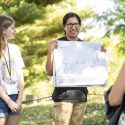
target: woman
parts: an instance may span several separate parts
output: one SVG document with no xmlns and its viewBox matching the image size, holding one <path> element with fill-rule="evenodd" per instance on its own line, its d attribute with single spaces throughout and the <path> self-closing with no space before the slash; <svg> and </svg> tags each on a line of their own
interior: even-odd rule
<svg viewBox="0 0 125 125">
<path fill-rule="evenodd" d="M 22 69 L 24 66 L 20 51 L 17 45 L 10 43 L 8 41 L 14 37 L 16 32 L 14 24 L 15 24 L 14 20 L 11 17 L 5 16 L 0 15 L 0 125 L 18 125 L 20 112 L 21 108 L 22 101 L 23 97 L 24 81 L 23 73 Z"/>
<path fill-rule="evenodd" d="M 117 106 L 121 104 L 122 103 L 125 92 L 125 61 L 122 67 L 115 83 L 112 88 L 108 98 L 109 102 L 110 105 L 113 106 Z M 123 110 L 120 117 L 118 125 L 125 125 L 125 106 L 123 106 Z"/>
</svg>

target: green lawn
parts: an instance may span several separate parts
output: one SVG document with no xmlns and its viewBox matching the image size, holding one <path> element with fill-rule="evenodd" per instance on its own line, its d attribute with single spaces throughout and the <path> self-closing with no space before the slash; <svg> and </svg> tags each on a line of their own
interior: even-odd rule
<svg viewBox="0 0 125 125">
<path fill-rule="evenodd" d="M 41 100 L 41 101 L 35 104 L 26 104 L 24 105 L 23 103 L 23 108 L 22 115 L 20 120 L 20 124 L 18 125 L 52 125 L 53 121 L 53 102 L 50 100 Z M 83 125 L 107 125 L 106 119 L 105 116 L 104 104 L 103 97 L 101 96 L 89 96 L 88 101 L 88 103 L 86 111 L 84 118 L 84 120 Z"/>
</svg>

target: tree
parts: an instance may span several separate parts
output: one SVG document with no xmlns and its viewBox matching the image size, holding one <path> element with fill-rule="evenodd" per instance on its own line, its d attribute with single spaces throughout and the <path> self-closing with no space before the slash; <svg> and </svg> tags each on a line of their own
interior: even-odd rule
<svg viewBox="0 0 125 125">
<path fill-rule="evenodd" d="M 110 37 L 111 35 L 115 35 L 116 37 L 116 34 L 119 38 L 119 43 L 117 44 L 118 46 L 118 50 L 123 56 L 125 53 L 125 47 L 124 49 L 125 43 L 125 36 L 124 38 L 125 34 L 125 15 L 124 17 L 125 13 L 125 1 L 121 0 L 116 0 L 112 1 L 114 2 L 114 10 L 110 10 L 104 13 L 102 17 L 101 15 L 101 18 L 103 21 L 106 27 L 107 33 L 106 31 L 106 36 Z"/>
<path fill-rule="evenodd" d="M 77 13 L 81 16 L 81 18 L 85 20 L 94 16 L 95 16 L 91 9 L 78 10 L 76 4 L 77 0 L 72 1 L 68 0 L 62 1 L 64 0 L 47 0 L 49 1 L 43 0 L 11 0 L 8 4 L 4 1 L 0 2 L 1 7 L 0 12 L 3 14 L 7 14 L 11 16 L 15 19 L 16 23 L 17 33 L 16 37 L 13 42 L 18 44 L 20 47 L 24 60 L 26 66 L 25 73 L 25 80 L 26 82 L 25 87 L 29 87 L 31 84 L 36 83 L 43 80 L 47 80 L 49 78 L 46 76 L 45 69 L 45 62 L 47 54 L 47 50 L 50 39 L 51 40 L 63 35 L 62 19 L 65 13 L 73 11 Z M 88 28 L 90 27 L 86 26 L 85 26 L 81 28 L 83 31 L 86 27 Z"/>
</svg>

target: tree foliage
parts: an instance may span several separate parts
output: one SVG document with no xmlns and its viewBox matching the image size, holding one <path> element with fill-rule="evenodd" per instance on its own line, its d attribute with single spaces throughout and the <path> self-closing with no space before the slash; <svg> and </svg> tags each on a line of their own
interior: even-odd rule
<svg viewBox="0 0 125 125">
<path fill-rule="evenodd" d="M 115 10 L 108 10 L 100 16 L 94 13 L 92 9 L 90 8 L 85 8 L 81 10 L 78 9 L 76 5 L 77 0 L 72 0 L 74 1 L 68 0 L 1 0 L 0 3 L 0 13 L 3 14 L 12 16 L 15 19 L 17 32 L 15 39 L 10 42 L 12 42 L 18 44 L 21 50 L 25 64 L 26 67 L 24 71 L 25 77 L 25 87 L 29 87 L 30 86 L 34 88 L 35 87 L 31 85 L 35 85 L 41 81 L 45 81 L 46 83 L 46 80 L 50 79 L 50 78 L 46 76 L 45 68 L 45 64 L 49 42 L 51 40 L 56 39 L 61 36 L 64 35 L 62 21 L 63 16 L 68 12 L 75 12 L 79 14 L 82 20 L 82 24 L 81 31 L 85 33 L 90 29 L 92 29 L 97 22 L 96 18 L 98 21 L 102 21 L 103 24 L 106 28 L 106 33 L 104 37 L 99 41 L 102 41 L 106 46 L 106 48 L 110 48 L 110 51 L 112 48 L 112 55 L 109 66 L 110 66 L 110 71 L 109 69 L 110 76 L 108 81 L 111 83 L 115 80 L 117 72 L 118 72 L 118 64 L 116 67 L 116 63 L 118 62 L 118 53 L 116 52 L 117 48 L 119 53 L 120 52 L 123 56 L 125 52 L 125 36 L 124 38 L 125 30 L 125 16 L 124 18 L 125 12 L 125 3 L 123 0 L 117 1 L 119 0 L 114 0 L 115 4 L 114 5 Z M 112 40 L 114 43 L 114 41 L 117 36 L 120 42 L 116 45 L 118 45 L 117 47 L 112 44 Z M 86 24 L 87 19 L 88 20 L 92 20 L 91 22 Z M 92 40 L 92 39 L 91 35 L 89 38 L 84 40 Z M 93 24 L 94 20 L 96 23 L 93 26 Z M 117 59 L 117 61 L 114 61 L 114 59 Z M 114 37 L 113 41 L 112 37 Z"/>
<path fill-rule="evenodd" d="M 44 11 L 43 9 L 38 7 L 36 4 L 32 3 L 28 3 L 24 1 L 17 1 L 13 0 L 15 1 L 10 2 L 10 4 L 6 4 L 5 2 L 0 3 L 1 7 L 1 14 L 6 14 L 11 16 L 16 20 L 16 24 L 18 25 L 22 25 L 28 23 L 32 23 L 35 19 L 42 18 L 43 16 Z"/>
<path fill-rule="evenodd" d="M 125 13 L 125 1 L 121 0 L 115 0 L 113 1 L 114 3 L 114 9 L 112 10 L 110 10 L 104 13 L 101 17 L 101 19 L 102 19 L 104 23 L 107 28 L 107 31 L 106 36 L 110 37 L 110 36 L 114 34 L 115 36 L 119 36 L 119 43 L 117 44 L 118 46 L 118 50 L 123 56 L 125 53 L 125 47 L 124 49 L 125 43 L 125 36 L 124 38 L 125 34 L 125 15 L 124 17 Z"/>
<path fill-rule="evenodd" d="M 77 0 L 72 1 L 68 0 L 62 1 L 64 0 L 10 0 L 9 2 L 3 1 L 0 2 L 0 13 L 12 16 L 15 20 L 16 24 L 17 32 L 15 39 L 11 42 L 18 44 L 21 50 L 26 67 L 24 71 L 25 75 L 25 83 L 26 81 L 25 87 L 31 86 L 32 85 L 42 80 L 46 80 L 49 78 L 46 76 L 45 69 L 45 64 L 47 53 L 49 41 L 53 39 L 56 39 L 61 36 L 64 35 L 62 23 L 62 19 L 64 15 L 68 12 L 75 12 L 79 14 L 83 21 L 83 23 L 86 19 L 91 18 L 96 16 L 96 14 L 90 8 L 86 8 L 82 10 L 78 10 L 77 6 L 76 5 Z M 91 24 L 86 26 L 83 25 L 81 30 L 84 31 L 87 27 L 87 29 L 91 27 Z"/>
<path fill-rule="evenodd" d="M 26 0 L 26 2 L 30 3 L 34 3 L 38 5 L 44 6 L 44 7 L 48 5 L 57 4 L 57 3 L 63 1 L 61 0 Z"/>
</svg>

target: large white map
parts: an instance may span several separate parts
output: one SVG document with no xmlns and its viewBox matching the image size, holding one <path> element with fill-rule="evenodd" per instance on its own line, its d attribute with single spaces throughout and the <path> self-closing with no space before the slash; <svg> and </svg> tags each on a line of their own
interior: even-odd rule
<svg viewBox="0 0 125 125">
<path fill-rule="evenodd" d="M 64 86 L 68 87 L 89 86 L 101 86 L 105 85 L 108 78 L 108 76 L 106 64 L 106 57 L 105 53 L 100 51 L 102 44 L 103 43 L 97 42 L 87 42 L 69 41 L 58 41 L 58 48 L 54 50 L 54 54 L 53 73 L 53 82 L 55 86 L 59 87 Z"/>
</svg>

